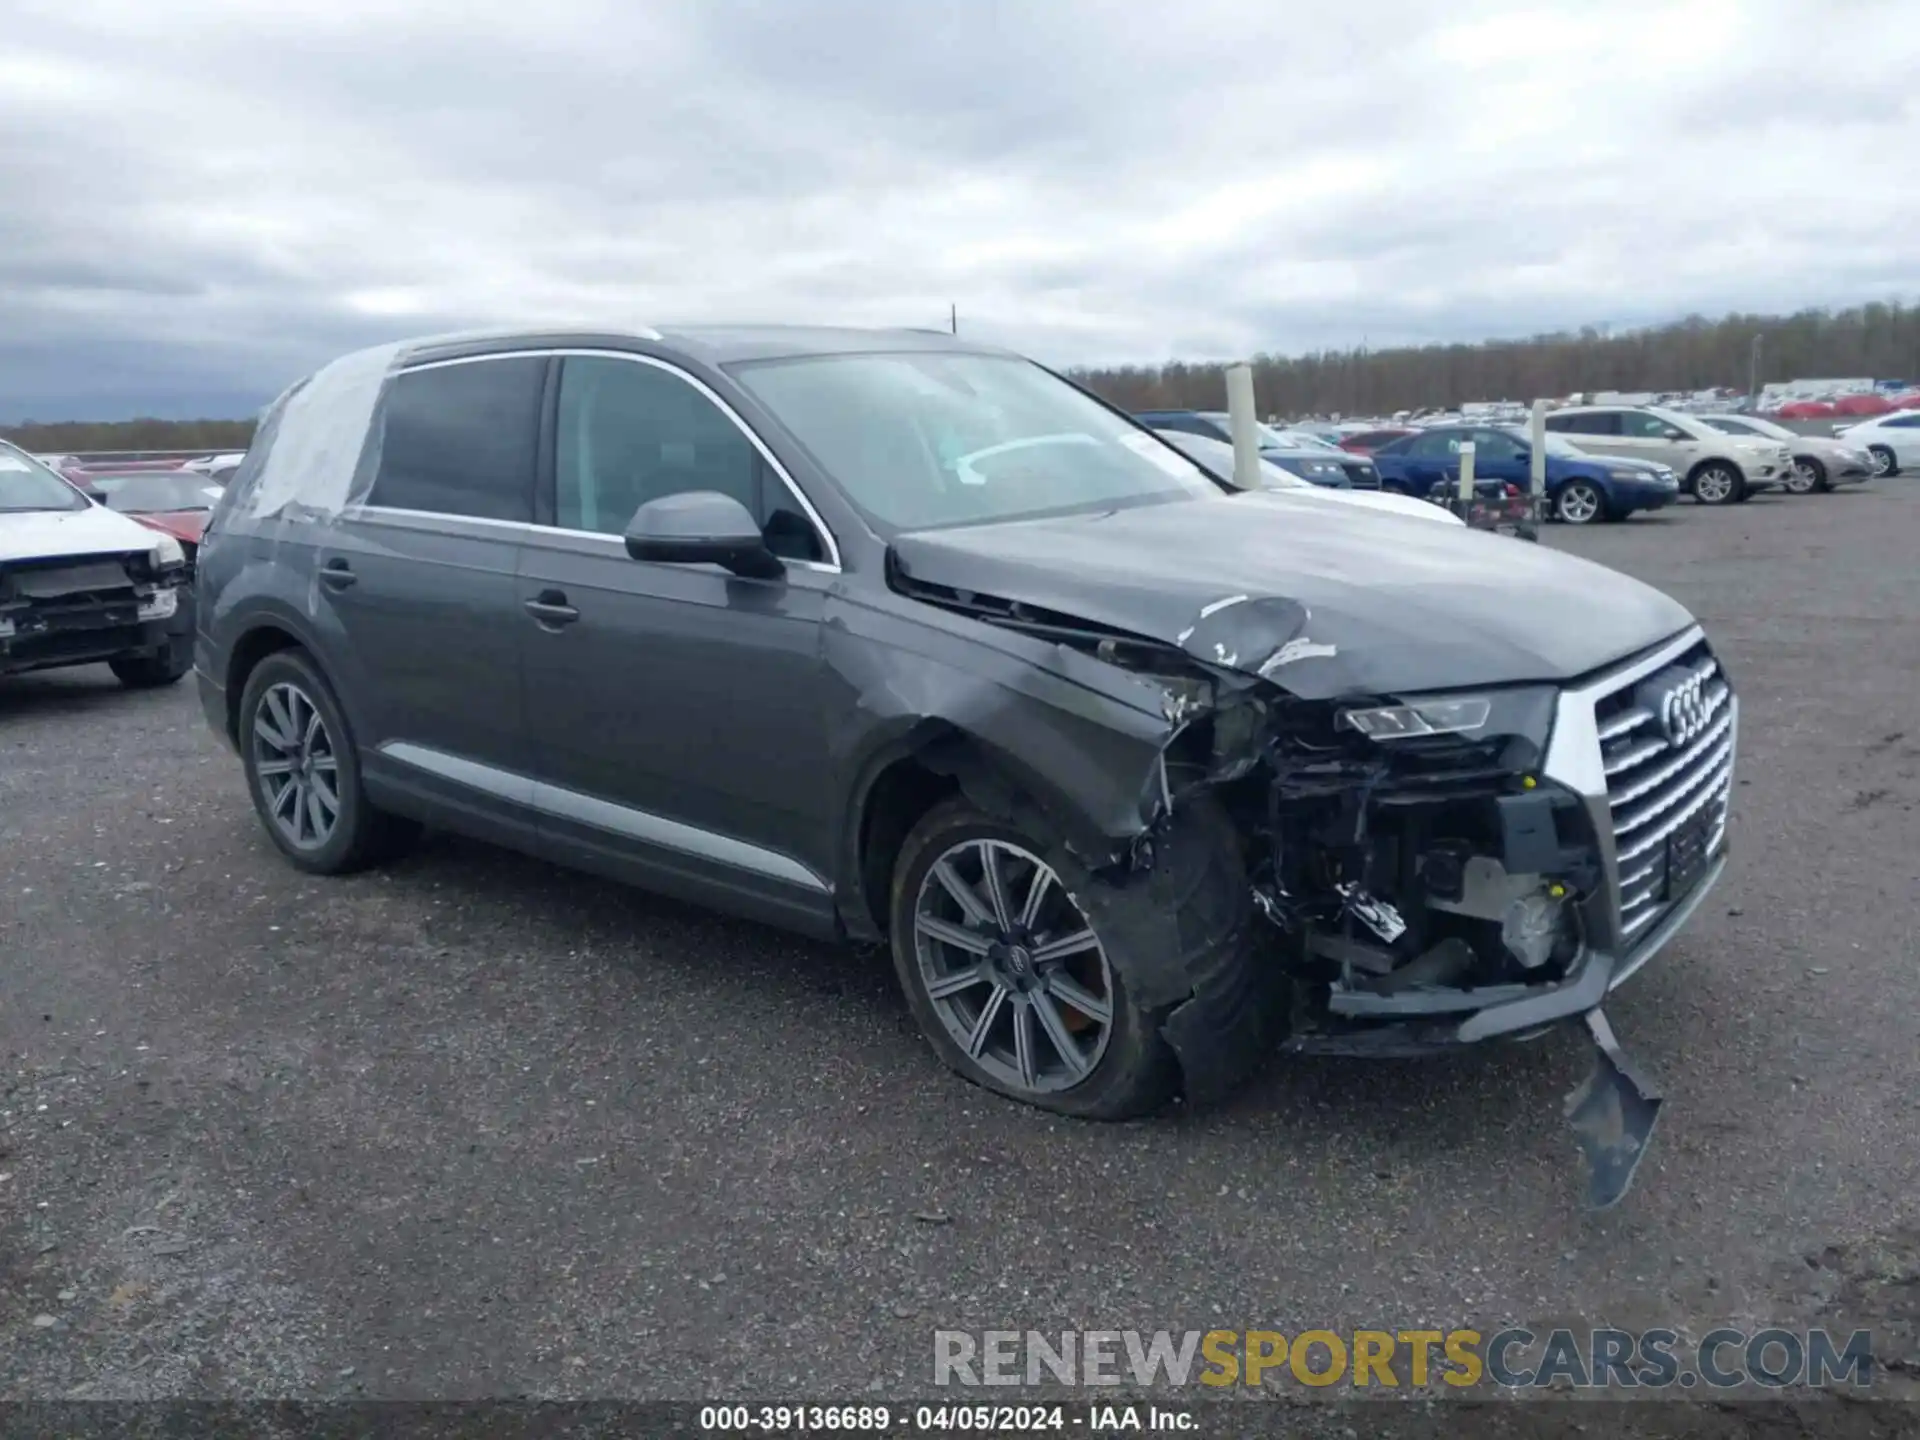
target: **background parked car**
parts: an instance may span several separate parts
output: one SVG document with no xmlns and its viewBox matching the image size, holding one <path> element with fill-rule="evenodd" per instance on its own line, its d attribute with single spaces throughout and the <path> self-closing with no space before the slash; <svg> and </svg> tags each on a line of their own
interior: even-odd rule
<svg viewBox="0 0 1920 1440">
<path fill-rule="evenodd" d="M 1311 483 L 1334 488 L 1379 489 L 1378 469 L 1368 460 L 1349 455 L 1333 445 L 1257 424 L 1256 433 L 1262 457 L 1276 461 Z M 1188 433 L 1231 444 L 1230 417 L 1224 412 L 1180 411 L 1137 411 L 1133 418 L 1157 432 Z"/>
<path fill-rule="evenodd" d="M 1754 493 L 1783 484 L 1792 467 L 1792 453 L 1786 446 L 1758 437 L 1734 437 L 1704 423 L 1700 418 L 1661 408 L 1596 406 L 1564 408 L 1545 416 L 1547 430 L 1567 435 L 1580 450 L 1591 454 L 1645 460 L 1671 467 L 1680 478 L 1681 489 L 1706 505 L 1743 501 Z"/>
<path fill-rule="evenodd" d="M 1356 490 L 1350 487 L 1321 487 L 1309 483 L 1289 469 L 1262 456 L 1263 488 L 1278 493 L 1313 496 L 1334 503 L 1352 504 L 1372 510 L 1461 524 L 1465 521 L 1444 508 L 1405 496 L 1373 490 Z M 1233 485 L 1233 451 L 1231 443 L 1189 432 L 1168 430 L 1155 432 L 1224 483 Z"/>
<path fill-rule="evenodd" d="M 1339 443 L 1339 448 L 1358 454 L 1371 454 L 1380 447 L 1403 436 L 1413 433 L 1409 427 L 1391 427 L 1357 432 L 1344 437 Z"/>
<path fill-rule="evenodd" d="M 1787 445 L 1793 454 L 1793 469 L 1785 481 L 1785 488 L 1796 495 L 1834 489 L 1837 485 L 1862 482 L 1875 473 L 1877 461 L 1862 447 L 1831 437 L 1803 435 L 1759 416 L 1710 414 L 1698 417 L 1706 424 L 1733 436 L 1754 436 Z"/>
<path fill-rule="evenodd" d="M 1836 438 L 1845 444 L 1863 449 L 1872 457 L 1877 475 L 1892 476 L 1906 469 L 1920 469 L 1920 411 L 1903 410 L 1870 419 L 1838 431 Z"/>
<path fill-rule="evenodd" d="M 1646 461 L 1590 456 L 1560 436 L 1548 434 L 1546 481 L 1548 516 L 1573 524 L 1622 519 L 1636 511 L 1655 509 L 1671 504 L 1678 494 L 1678 478 L 1669 467 Z M 1374 455 L 1385 486 L 1423 495 L 1437 484 L 1458 484 L 1460 446 L 1469 441 L 1475 445 L 1475 474 L 1482 482 L 1526 490 L 1531 484 L 1531 448 L 1525 432 L 1494 426 L 1451 426 L 1426 429 L 1389 444 Z"/>
<path fill-rule="evenodd" d="M 87 472 L 76 482 L 95 501 L 179 540 L 191 568 L 212 510 L 223 494 L 223 487 L 208 476 L 191 470 Z"/>
</svg>

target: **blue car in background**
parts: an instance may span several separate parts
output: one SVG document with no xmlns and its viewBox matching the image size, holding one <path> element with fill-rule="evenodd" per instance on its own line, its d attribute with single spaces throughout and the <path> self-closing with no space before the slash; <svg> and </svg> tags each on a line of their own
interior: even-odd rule
<svg viewBox="0 0 1920 1440">
<path fill-rule="evenodd" d="M 1279 465 L 1315 485 L 1329 488 L 1380 489 L 1379 472 L 1368 457 L 1349 455 L 1334 447 L 1306 446 L 1264 425 L 1256 426 L 1261 457 Z M 1230 419 L 1226 412 L 1206 412 L 1187 410 L 1134 411 L 1132 419 L 1156 431 L 1184 433 L 1231 443 Z"/>
<path fill-rule="evenodd" d="M 1673 503 L 1680 492 L 1679 479 L 1672 468 L 1649 461 L 1589 455 L 1558 433 L 1546 435 L 1546 515 L 1573 525 L 1623 519 L 1636 511 L 1658 509 Z M 1460 448 L 1469 441 L 1475 446 L 1475 479 L 1503 481 L 1525 490 L 1531 483 L 1531 450 L 1527 431 L 1503 426 L 1434 426 L 1388 443 L 1372 453 L 1384 489 L 1424 498 L 1438 485 L 1458 482 Z"/>
</svg>

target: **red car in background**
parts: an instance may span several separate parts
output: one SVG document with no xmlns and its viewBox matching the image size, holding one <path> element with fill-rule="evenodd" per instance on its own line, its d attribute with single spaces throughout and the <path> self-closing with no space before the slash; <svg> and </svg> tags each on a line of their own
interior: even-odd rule
<svg viewBox="0 0 1920 1440">
<path fill-rule="evenodd" d="M 1394 428 L 1390 427 L 1357 432 L 1343 438 L 1338 442 L 1341 449 L 1355 454 L 1370 455 L 1375 449 L 1412 432 L 1411 428 Z"/>
<path fill-rule="evenodd" d="M 213 507 L 223 493 L 223 487 L 203 474 L 177 467 L 162 469 L 136 462 L 119 467 L 80 471 L 69 475 L 70 480 L 96 501 L 179 540 L 191 568 Z"/>
</svg>

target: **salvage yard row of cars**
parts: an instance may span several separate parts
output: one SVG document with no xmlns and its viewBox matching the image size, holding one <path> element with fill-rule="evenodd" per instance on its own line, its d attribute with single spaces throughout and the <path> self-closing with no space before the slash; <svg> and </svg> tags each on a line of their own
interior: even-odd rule
<svg viewBox="0 0 1920 1440">
<path fill-rule="evenodd" d="M 1707 506 L 1736 503 L 1773 488 L 1801 496 L 1899 472 L 1903 444 L 1910 464 L 1920 465 L 1920 411 L 1882 417 L 1833 437 L 1802 435 L 1758 416 L 1699 415 L 1653 407 L 1588 406 L 1559 408 L 1546 415 L 1545 501 L 1548 518 L 1580 526 L 1668 506 L 1684 494 Z M 1451 499 L 1459 482 L 1462 449 L 1472 444 L 1477 491 L 1511 496 L 1522 494 L 1531 482 L 1531 437 L 1525 425 L 1458 422 L 1347 431 L 1337 444 L 1324 434 L 1257 427 L 1262 458 L 1318 486 L 1367 489 L 1431 500 Z M 1135 417 L 1158 431 L 1230 440 L 1229 420 L 1224 412 L 1144 411 Z M 1887 431 L 1877 439 L 1854 433 L 1871 427 Z"/>
</svg>

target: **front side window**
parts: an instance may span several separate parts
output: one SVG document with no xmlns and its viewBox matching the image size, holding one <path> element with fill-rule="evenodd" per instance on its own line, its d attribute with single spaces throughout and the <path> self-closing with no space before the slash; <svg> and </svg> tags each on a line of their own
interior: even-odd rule
<svg viewBox="0 0 1920 1440">
<path fill-rule="evenodd" d="M 1495 430 L 1476 430 L 1473 435 L 1478 460 L 1506 462 L 1519 460 L 1525 447 L 1511 437 Z"/>
<path fill-rule="evenodd" d="M 1191 461 L 1036 364 L 1014 357 L 936 352 L 820 356 L 736 366 L 737 378 L 802 444 L 859 509 L 884 531 L 905 531 L 1222 496 L 1221 488 Z"/>
<path fill-rule="evenodd" d="M 87 501 L 77 490 L 45 466 L 10 445 L 0 442 L 0 513 L 59 512 L 86 509 Z"/>
<path fill-rule="evenodd" d="M 393 380 L 384 402 L 379 467 L 368 502 L 375 505 L 473 518 L 528 522 L 532 519 L 540 409 L 547 361 L 542 357 L 515 356 L 434 366 L 402 373 Z"/>
<path fill-rule="evenodd" d="M 1437 432 L 1423 435 L 1410 442 L 1404 452 L 1415 458 L 1433 460 L 1445 460 L 1453 458 L 1458 452 L 1458 440 L 1456 436 Z"/>
<path fill-rule="evenodd" d="M 647 363 L 613 358 L 576 356 L 563 361 L 556 432 L 555 523 L 562 528 L 617 535 L 624 532 L 641 504 L 691 491 L 714 491 L 737 499 L 761 525 L 771 552 L 787 560 L 826 561 L 825 543 L 786 485 L 739 426 L 699 389 L 671 371 Z"/>
</svg>

